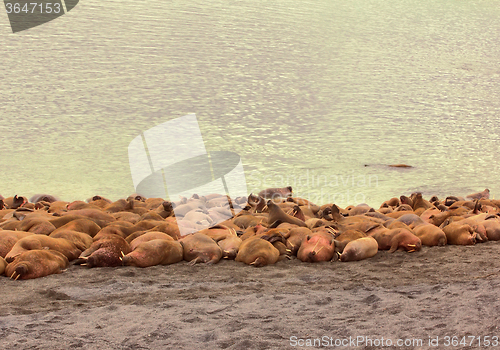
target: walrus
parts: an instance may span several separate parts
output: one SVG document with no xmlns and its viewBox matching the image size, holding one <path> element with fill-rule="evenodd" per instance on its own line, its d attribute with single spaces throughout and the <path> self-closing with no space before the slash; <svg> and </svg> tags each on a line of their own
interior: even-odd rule
<svg viewBox="0 0 500 350">
<path fill-rule="evenodd" d="M 45 217 L 34 217 L 32 218 L 26 218 L 21 221 L 21 225 L 19 227 L 20 231 L 31 232 L 37 234 L 48 235 L 57 228 Z"/>
<path fill-rule="evenodd" d="M 305 237 L 304 238 L 297 253 L 297 257 L 304 262 L 312 262 L 329 261 L 333 259 L 335 248 L 334 238 L 332 234 L 324 232 L 319 232 L 311 234 Z"/>
<path fill-rule="evenodd" d="M 9 209 L 16 209 L 22 206 L 24 205 L 22 204 L 28 203 L 28 202 L 27 198 L 20 196 L 22 197 L 18 197 L 16 194 L 14 197 L 10 197 L 6 198 L 3 199 L 4 206 Z"/>
<path fill-rule="evenodd" d="M 89 235 L 85 233 L 73 230 L 65 229 L 63 230 L 58 230 L 51 233 L 48 237 L 59 238 L 63 238 L 73 243 L 79 250 L 83 251 L 89 248 L 93 242 L 93 238 Z"/>
<path fill-rule="evenodd" d="M 218 263 L 222 256 L 222 250 L 213 239 L 203 234 L 199 233 L 194 233 L 183 237 L 178 241 L 182 244 L 184 251 L 184 260 L 188 261 L 192 265 L 202 262 L 208 264 L 213 264 Z"/>
<path fill-rule="evenodd" d="M 34 250 L 49 249 L 58 251 L 66 256 L 70 260 L 76 259 L 80 255 L 81 251 L 71 242 L 63 238 L 55 238 L 43 235 L 39 235 L 33 234 L 18 240 L 4 259 L 9 263 L 13 261 L 15 257 L 28 250 Z"/>
<path fill-rule="evenodd" d="M 174 241 L 174 239 L 169 235 L 165 233 L 158 231 L 149 231 L 138 237 L 137 237 L 130 242 L 130 247 L 131 251 L 134 251 L 138 245 L 144 242 L 145 242 L 157 239 L 169 240 Z"/>
<path fill-rule="evenodd" d="M 72 230 L 82 232 L 93 238 L 102 228 L 93 221 L 89 219 L 82 218 L 80 219 L 76 219 L 69 222 L 59 227 L 50 233 L 55 233 L 59 231 L 66 230 Z"/>
<path fill-rule="evenodd" d="M 166 218 L 174 215 L 174 210 L 173 203 L 169 201 L 163 201 L 155 210 L 155 212 L 165 219 Z"/>
<path fill-rule="evenodd" d="M 468 198 L 476 200 L 485 199 L 489 199 L 490 191 L 490 190 L 486 188 L 484 191 L 470 194 L 465 197 Z"/>
<path fill-rule="evenodd" d="M 65 255 L 57 251 L 44 249 L 42 250 L 32 250 L 26 251 L 17 256 L 13 261 L 6 266 L 5 270 L 5 274 L 12 279 L 32 279 L 47 276 L 47 275 L 60 273 L 69 266 L 69 262 Z"/>
<path fill-rule="evenodd" d="M 21 231 L 3 230 L 0 230 L 0 257 L 4 258 L 10 251 L 17 241 L 25 237 L 32 235 L 34 233 L 30 233 Z"/>
<path fill-rule="evenodd" d="M 90 268 L 95 267 L 114 267 L 122 265 L 122 262 L 120 258 L 130 252 L 130 246 L 125 240 L 125 239 L 117 235 L 109 234 L 93 242 L 91 246 L 80 254 L 79 258 L 75 260 L 74 264 L 79 264 Z"/>
<path fill-rule="evenodd" d="M 335 238 L 335 252 L 339 255 L 342 253 L 345 248 L 346 245 L 350 242 L 360 238 L 366 237 L 367 235 L 361 231 L 357 230 L 353 230 L 351 229 L 343 232 Z"/>
<path fill-rule="evenodd" d="M 268 241 L 257 236 L 253 236 L 243 241 L 239 248 L 239 250 L 235 260 L 236 261 L 242 262 L 255 267 L 260 267 L 276 263 L 278 261 L 280 254 L 278 250 Z"/>
<path fill-rule="evenodd" d="M 247 229 L 248 227 L 252 227 L 262 223 L 262 224 L 266 225 L 269 222 L 267 218 L 261 216 L 245 215 L 235 217 L 232 222 L 240 228 Z"/>
<path fill-rule="evenodd" d="M 413 166 L 405 164 L 392 164 L 387 166 L 390 166 L 388 167 L 399 168 L 413 168 Z"/>
<path fill-rule="evenodd" d="M 426 210 L 433 207 L 433 205 L 428 201 L 424 199 L 423 198 L 421 193 L 419 192 L 415 194 L 412 199 L 413 204 L 412 205 L 413 210 L 416 212 L 418 209 L 423 208 L 423 210 Z"/>
<path fill-rule="evenodd" d="M 217 244 L 219 245 L 223 252 L 223 258 L 231 259 L 235 259 L 237 255 L 240 246 L 242 242 L 241 238 L 240 238 L 235 235 L 228 235 L 227 237 L 223 239 L 218 241 Z"/>
<path fill-rule="evenodd" d="M 372 257 L 376 255 L 378 251 L 378 244 L 376 240 L 372 237 L 364 237 L 349 242 L 345 247 L 342 254 L 340 256 L 340 261 L 344 262 L 353 261 L 357 261 L 365 259 Z"/>
<path fill-rule="evenodd" d="M 443 231 L 446 235 L 447 240 L 447 244 L 454 245 L 474 245 L 476 242 L 476 237 L 477 233 L 474 232 L 474 228 L 470 226 L 472 225 L 461 223 L 460 221 L 456 221 L 451 223 L 443 228 Z"/>
<path fill-rule="evenodd" d="M 268 223 L 273 224 L 277 222 L 288 223 L 302 227 L 307 227 L 305 222 L 297 218 L 287 214 L 276 204 L 272 201 L 270 199 L 267 203 L 269 210 Z"/>
<path fill-rule="evenodd" d="M 377 240 L 378 246 L 378 250 L 387 250 L 391 253 L 399 249 L 404 250 L 408 252 L 412 252 L 417 251 L 421 249 L 421 240 L 411 232 L 407 229 L 403 228 L 396 228 L 384 232 L 375 234 L 370 236 Z"/>
<path fill-rule="evenodd" d="M 286 186 L 288 187 L 278 188 L 269 188 L 261 191 L 261 192 L 257 195 L 265 199 L 276 199 L 283 198 L 292 197 L 293 193 L 292 187 L 290 186 Z"/>
<path fill-rule="evenodd" d="M 183 246 L 178 242 L 170 238 L 169 240 L 161 239 L 157 239 L 141 242 L 136 246 L 134 250 L 121 258 L 123 265 L 127 266 L 146 267 L 158 265 L 166 265 L 176 263 L 183 260 Z"/>
<path fill-rule="evenodd" d="M 29 202 L 34 203 L 40 202 L 42 201 L 46 202 L 51 203 L 55 202 L 59 200 L 58 198 L 52 195 L 44 194 L 34 194 L 29 200 Z"/>
<path fill-rule="evenodd" d="M 438 227 L 432 224 L 428 223 L 424 223 L 414 227 L 413 230 L 416 236 L 420 238 L 422 245 L 429 246 L 443 246 L 447 244 L 447 239 L 445 233 Z"/>
<path fill-rule="evenodd" d="M 482 223 L 486 231 L 487 236 L 488 240 L 495 241 L 496 241 L 500 240 L 500 223 L 496 220 L 484 220 Z"/>
<path fill-rule="evenodd" d="M 78 210 L 71 210 L 67 212 L 61 213 L 62 216 L 71 215 L 81 215 L 88 218 L 93 219 L 97 219 L 108 224 L 115 221 L 115 218 L 110 214 L 104 212 L 98 209 L 82 209 Z"/>
</svg>

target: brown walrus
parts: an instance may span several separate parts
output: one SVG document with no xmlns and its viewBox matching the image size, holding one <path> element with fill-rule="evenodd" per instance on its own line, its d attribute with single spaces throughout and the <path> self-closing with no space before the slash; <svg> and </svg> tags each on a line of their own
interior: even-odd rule
<svg viewBox="0 0 500 350">
<path fill-rule="evenodd" d="M 335 238 L 335 250 L 339 256 L 342 253 L 345 247 L 349 242 L 357 239 L 362 238 L 367 236 L 364 232 L 357 230 L 350 229 L 343 232 Z"/>
<path fill-rule="evenodd" d="M 321 231 L 305 236 L 303 240 L 297 253 L 298 259 L 304 262 L 312 262 L 329 261 L 333 259 L 335 248 L 334 238 L 333 235 L 327 232 Z"/>
<path fill-rule="evenodd" d="M 208 264 L 213 264 L 218 263 L 222 256 L 222 250 L 213 239 L 203 234 L 199 233 L 193 233 L 185 236 L 178 241 L 183 245 L 184 253 L 184 260 L 189 261 L 191 265 L 201 262 Z"/>
<path fill-rule="evenodd" d="M 0 230 L 0 257 L 5 258 L 5 257 L 10 251 L 17 241 L 25 237 L 32 235 L 33 233 L 24 232 L 22 231 Z"/>
<path fill-rule="evenodd" d="M 489 199 L 490 191 L 490 190 L 486 188 L 484 191 L 471 194 L 467 195 L 466 198 L 477 199 L 477 200 L 484 199 Z"/>
<path fill-rule="evenodd" d="M 287 246 L 289 250 L 290 248 L 292 255 L 297 255 L 297 253 L 305 237 L 309 235 L 312 235 L 312 231 L 309 228 L 305 227 L 294 227 L 288 231 L 289 232 L 285 234 L 285 238 L 287 239 Z"/>
<path fill-rule="evenodd" d="M 93 238 L 85 233 L 73 230 L 65 229 L 67 230 L 58 230 L 51 233 L 48 237 L 59 238 L 63 238 L 73 243 L 79 250 L 83 251 L 89 248 L 93 242 Z"/>
<path fill-rule="evenodd" d="M 158 265 L 166 265 L 176 263 L 183 260 L 183 248 L 180 243 L 170 238 L 169 240 L 161 239 L 155 239 L 139 243 L 133 251 L 122 257 L 122 261 L 123 265 L 128 266 L 146 267 Z"/>
<path fill-rule="evenodd" d="M 235 259 L 237 261 L 242 262 L 255 267 L 261 267 L 267 265 L 276 263 L 278 261 L 280 254 L 278 250 L 268 241 L 257 236 L 254 236 L 244 240 L 240 246 L 238 253 Z"/>
<path fill-rule="evenodd" d="M 5 274 L 12 279 L 32 279 L 62 272 L 69 264 L 68 258 L 58 251 L 42 249 L 44 250 L 32 250 L 23 252 L 15 258 L 13 262 L 9 263 L 5 269 Z"/>
<path fill-rule="evenodd" d="M 76 259 L 80 255 L 81 251 L 71 242 L 63 238 L 55 238 L 43 235 L 32 234 L 17 241 L 5 258 L 8 263 L 12 262 L 15 257 L 26 251 L 33 250 L 49 249 L 58 251 L 66 256 L 70 260 Z"/>
<path fill-rule="evenodd" d="M 75 264 L 80 264 L 90 268 L 95 267 L 114 267 L 122 265 L 121 257 L 130 252 L 130 246 L 125 240 L 125 239 L 117 235 L 109 234 L 102 237 L 93 243 L 88 249 L 81 253 L 79 257 L 75 262 Z"/>
<path fill-rule="evenodd" d="M 174 239 L 170 236 L 169 235 L 159 231 L 149 231 L 138 237 L 137 237 L 130 242 L 130 247 L 131 251 L 134 251 L 138 245 L 144 242 L 151 241 L 151 240 L 160 239 L 174 241 Z"/>
<path fill-rule="evenodd" d="M 51 233 L 54 233 L 63 230 L 72 230 L 81 232 L 87 234 L 93 238 L 102 228 L 90 219 L 81 218 L 70 221 L 56 229 Z"/>
<path fill-rule="evenodd" d="M 378 243 L 374 238 L 369 236 L 357 239 L 348 243 L 345 247 L 343 252 L 340 256 L 340 260 L 343 262 L 353 261 L 357 261 L 365 259 L 372 257 L 376 255 L 378 251 Z"/>
<path fill-rule="evenodd" d="M 404 250 L 410 252 L 417 251 L 421 249 L 421 240 L 411 232 L 407 229 L 403 228 L 395 228 L 385 232 L 381 232 L 373 234 L 372 237 L 375 238 L 378 244 L 378 250 L 387 250 L 391 253 L 399 249 Z"/>
<path fill-rule="evenodd" d="M 302 227 L 307 227 L 305 222 L 293 216 L 287 214 L 276 204 L 272 201 L 270 199 L 267 203 L 269 210 L 268 223 L 274 226 L 277 222 L 282 223 L 288 223 Z"/>
<path fill-rule="evenodd" d="M 457 221 L 451 223 L 443 228 L 443 231 L 446 235 L 447 240 L 447 244 L 456 245 L 474 245 L 476 242 L 476 237 L 477 233 L 475 233 L 474 229 L 471 225 L 462 223 L 463 222 Z"/>
<path fill-rule="evenodd" d="M 447 244 L 447 239 L 445 233 L 438 227 L 432 224 L 428 223 L 423 223 L 413 228 L 415 235 L 420 238 L 422 245 L 429 246 L 443 246 Z"/>
<path fill-rule="evenodd" d="M 223 252 L 223 258 L 231 259 L 235 259 L 237 255 L 240 246 L 242 242 L 240 238 L 235 235 L 229 235 L 223 239 L 218 241 L 217 243 L 221 248 Z"/>
</svg>

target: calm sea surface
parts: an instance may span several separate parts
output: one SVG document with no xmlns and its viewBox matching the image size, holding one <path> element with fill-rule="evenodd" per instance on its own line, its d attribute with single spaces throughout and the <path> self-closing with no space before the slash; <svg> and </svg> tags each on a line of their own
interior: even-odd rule
<svg viewBox="0 0 500 350">
<path fill-rule="evenodd" d="M 236 1 L 176 1 L 82 0 L 69 14 L 41 26 L 12 35 L 6 14 L 0 15 L 1 70 L 0 75 L 0 195 L 29 195 L 42 192 L 54 194 L 66 200 L 84 199 L 97 194 L 117 199 L 134 192 L 126 148 L 136 135 L 161 123 L 191 113 L 196 113 L 208 152 L 226 150 L 237 152 L 242 158 L 249 192 L 268 187 L 292 185 L 296 193 L 318 203 L 335 202 L 343 206 L 365 202 L 377 207 L 385 199 L 419 190 L 426 196 L 462 195 L 489 188 L 493 197 L 500 197 L 499 169 L 500 115 L 500 1 L 357 0 L 271 1 L 246 0 Z M 399 163 L 414 165 L 413 169 L 392 169 L 383 165 Z"/>
</svg>

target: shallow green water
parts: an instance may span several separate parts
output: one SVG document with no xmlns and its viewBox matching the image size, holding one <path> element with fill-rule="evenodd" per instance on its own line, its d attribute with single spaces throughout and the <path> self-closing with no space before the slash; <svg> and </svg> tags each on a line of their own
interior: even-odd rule
<svg viewBox="0 0 500 350">
<path fill-rule="evenodd" d="M 0 18 L 0 37 L 2 66 L 0 84 L 0 171 L 2 196 L 48 192 L 66 199 L 82 199 L 97 194 L 116 199 L 134 192 L 126 148 L 136 135 L 165 121 L 191 113 L 197 114 L 207 151 L 228 150 L 239 153 L 243 161 L 249 192 L 268 187 L 292 185 L 296 193 L 319 203 L 334 201 L 341 205 L 365 202 L 375 206 L 388 198 L 421 190 L 426 195 L 462 195 L 489 187 L 493 196 L 500 196 L 500 187 L 497 180 L 500 102 L 499 1 L 314 1 L 175 1 L 150 2 L 85 0 L 64 16 L 42 26 L 12 35 L 6 15 Z M 407 163 L 414 169 L 390 169 L 379 164 Z"/>
</svg>

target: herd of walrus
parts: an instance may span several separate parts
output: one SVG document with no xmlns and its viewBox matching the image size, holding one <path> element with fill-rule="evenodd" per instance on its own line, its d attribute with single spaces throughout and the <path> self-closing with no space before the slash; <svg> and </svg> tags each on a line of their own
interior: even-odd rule
<svg viewBox="0 0 500 350">
<path fill-rule="evenodd" d="M 303 198 L 294 197 L 291 187 L 265 189 L 258 194 L 232 199 L 225 195 L 192 196 L 173 203 L 160 198 L 146 198 L 137 194 L 113 202 L 97 195 L 85 201 L 66 202 L 49 195 L 36 195 L 29 200 L 25 197 L 16 196 L 7 198 L 0 196 L 0 274 L 13 279 L 31 279 L 63 272 L 70 264 L 94 267 L 136 266 L 141 267 L 173 264 L 184 260 L 194 264 L 198 263 L 213 264 L 224 258 L 259 267 L 272 264 L 282 260 L 297 258 L 304 262 L 338 261 L 356 261 L 373 257 L 380 250 L 415 252 L 423 246 L 468 245 L 500 239 L 500 200 L 489 199 L 489 189 L 464 197 L 451 196 L 441 199 L 434 196 L 427 201 L 420 193 L 388 199 L 377 210 L 365 204 L 340 208 L 334 204 L 316 205 Z M 191 225 L 192 233 L 181 236 L 178 225 Z M 223 217 L 230 210 L 234 215 Z"/>
</svg>

